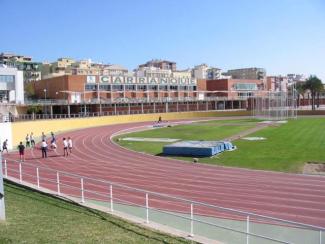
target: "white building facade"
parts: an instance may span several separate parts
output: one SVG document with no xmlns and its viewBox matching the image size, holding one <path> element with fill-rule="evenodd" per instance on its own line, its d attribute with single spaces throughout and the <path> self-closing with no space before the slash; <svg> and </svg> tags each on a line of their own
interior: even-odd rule
<svg viewBox="0 0 325 244">
<path fill-rule="evenodd" d="M 18 69 L 16 68 L 9 68 L 3 65 L 4 66 L 0 66 L 0 102 L 3 103 L 7 103 L 24 104 L 24 80 L 23 71 L 16 70 Z"/>
</svg>

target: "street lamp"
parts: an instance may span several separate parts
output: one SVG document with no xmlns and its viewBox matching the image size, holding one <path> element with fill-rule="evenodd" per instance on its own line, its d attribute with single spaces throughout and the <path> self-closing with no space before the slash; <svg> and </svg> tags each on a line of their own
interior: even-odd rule
<svg viewBox="0 0 325 244">
<path fill-rule="evenodd" d="M 46 103 L 46 94 L 47 90 L 46 89 L 42 90 L 44 91 L 44 95 L 45 101 Z"/>
</svg>

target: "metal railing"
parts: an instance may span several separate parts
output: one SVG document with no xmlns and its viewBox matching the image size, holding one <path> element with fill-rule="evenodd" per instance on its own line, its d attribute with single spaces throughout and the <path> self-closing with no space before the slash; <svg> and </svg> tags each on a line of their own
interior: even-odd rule
<svg viewBox="0 0 325 244">
<path fill-rule="evenodd" d="M 106 206 L 107 210 L 111 212 L 117 211 L 141 218 L 146 224 L 151 222 L 166 225 L 173 228 L 187 233 L 192 237 L 195 235 L 214 240 L 236 243 L 311 243 L 324 244 L 323 235 L 325 228 L 267 216 L 209 204 L 160 193 L 145 190 L 120 184 L 105 180 L 101 180 L 61 171 L 59 171 L 38 165 L 10 160 L 3 160 L 3 167 L 4 177 L 8 179 L 15 179 L 21 183 L 27 182 L 39 189 L 47 189 L 55 192 L 60 196 L 68 196 L 75 199 L 78 198 L 81 203 L 87 202 L 101 206 Z M 278 237 L 281 232 L 282 236 Z"/>
<path fill-rule="evenodd" d="M 248 97 L 242 97 L 240 96 L 235 98 L 224 96 L 207 96 L 203 98 L 196 97 L 192 97 L 146 97 L 138 98 L 126 97 L 106 98 L 94 99 L 81 101 L 71 102 L 65 99 L 43 99 L 29 100 L 25 100 L 25 105 L 72 105 L 95 104 L 103 104 L 126 103 L 152 103 L 157 102 L 155 103 L 170 102 L 189 102 L 194 101 L 192 102 L 201 101 L 230 101 L 235 100 L 246 101 Z"/>
</svg>

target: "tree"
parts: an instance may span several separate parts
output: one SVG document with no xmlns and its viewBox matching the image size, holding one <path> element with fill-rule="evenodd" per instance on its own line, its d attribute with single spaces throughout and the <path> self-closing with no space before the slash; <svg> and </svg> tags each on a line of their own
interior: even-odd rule
<svg viewBox="0 0 325 244">
<path fill-rule="evenodd" d="M 35 99 L 36 97 L 35 90 L 34 86 L 32 82 L 28 82 L 30 83 L 26 83 L 25 86 L 25 93 L 27 97 L 28 98 Z"/>
<path fill-rule="evenodd" d="M 306 89 L 305 88 L 305 83 L 300 82 L 296 84 L 297 98 L 297 105 L 299 108 L 300 104 L 300 97 L 302 94 L 303 101 L 304 99 L 304 94 Z"/>
<path fill-rule="evenodd" d="M 41 106 L 37 105 L 33 105 L 29 106 L 27 110 L 27 114 L 42 114 L 42 110 Z"/>
<path fill-rule="evenodd" d="M 305 85 L 305 89 L 310 91 L 312 98 L 312 110 L 315 110 L 315 101 L 316 95 L 324 89 L 324 85 L 323 85 L 321 80 L 316 76 L 311 76 L 306 80 Z"/>
</svg>

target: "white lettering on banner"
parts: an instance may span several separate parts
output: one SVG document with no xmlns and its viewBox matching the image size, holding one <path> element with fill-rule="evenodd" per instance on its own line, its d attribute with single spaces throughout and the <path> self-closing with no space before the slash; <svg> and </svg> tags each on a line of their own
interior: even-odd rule
<svg viewBox="0 0 325 244">
<path fill-rule="evenodd" d="M 147 78 L 143 77 L 139 77 L 141 78 L 138 78 L 138 83 L 141 84 L 147 84 L 148 83 Z"/>
<path fill-rule="evenodd" d="M 128 84 L 132 84 L 136 83 L 135 78 L 136 77 L 126 77 L 125 79 L 125 83 Z"/>
<path fill-rule="evenodd" d="M 150 78 L 150 82 L 148 83 L 153 84 L 158 84 L 158 78 Z"/>
<path fill-rule="evenodd" d="M 96 76 L 87 76 L 87 83 L 96 83 Z"/>
<path fill-rule="evenodd" d="M 103 83 L 111 83 L 110 77 L 108 76 L 101 76 L 100 78 L 100 82 Z"/>
<path fill-rule="evenodd" d="M 124 84 L 124 78 L 122 76 L 118 76 L 116 77 L 112 77 L 114 85 L 115 84 Z"/>
<path fill-rule="evenodd" d="M 198 84 L 196 79 L 184 78 L 159 78 L 147 77 L 121 76 L 100 76 L 99 80 L 101 83 L 118 84 L 149 84 L 170 85 L 194 85 Z M 87 76 L 87 83 L 95 83 L 95 78 L 88 79 L 89 76 Z M 94 77 L 96 76 L 91 76 Z"/>
</svg>

